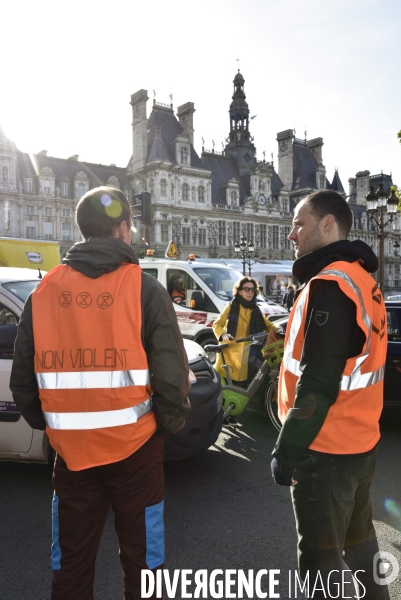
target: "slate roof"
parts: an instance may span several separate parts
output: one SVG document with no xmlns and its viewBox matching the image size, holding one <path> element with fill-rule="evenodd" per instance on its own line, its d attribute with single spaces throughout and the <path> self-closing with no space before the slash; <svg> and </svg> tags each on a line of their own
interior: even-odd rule
<svg viewBox="0 0 401 600">
<path fill-rule="evenodd" d="M 157 160 L 162 160 L 177 164 L 175 153 L 174 143 L 178 135 L 184 134 L 183 129 L 171 108 L 162 106 L 155 104 L 147 122 L 148 130 L 148 156 L 147 163 Z M 204 165 L 200 159 L 192 145 L 190 147 L 190 166 L 199 169 L 205 169 Z"/>
<path fill-rule="evenodd" d="M 383 188 L 385 191 L 389 191 L 391 186 L 393 185 L 392 178 L 392 176 L 390 175 L 385 174 L 381 173 L 382 174 L 375 175 L 371 175 L 369 178 L 369 185 L 375 187 L 375 192 L 379 186 L 380 182 L 381 183 L 383 184 Z"/>
<path fill-rule="evenodd" d="M 240 177 L 234 162 L 229 158 L 220 155 L 209 153 L 203 153 L 202 156 L 204 167 L 212 172 L 212 183 L 211 187 L 212 199 L 212 203 L 217 204 L 226 204 L 225 188 L 224 187 L 230 179 L 234 178 L 239 183 L 239 188 L 240 204 L 243 204 L 244 199 L 247 194 L 244 183 Z"/>
<path fill-rule="evenodd" d="M 274 171 L 273 170 L 273 175 L 271 179 L 271 189 L 272 195 L 278 194 L 284 185 L 278 174 Z"/>
<path fill-rule="evenodd" d="M 32 160 L 28 153 L 18 152 L 18 167 L 20 176 L 24 176 L 35 177 L 46 166 L 52 169 L 57 182 L 60 178 L 68 178 L 71 182 L 75 179 L 77 174 L 82 171 L 87 175 L 89 182 L 91 188 L 106 184 L 110 176 L 116 176 L 121 187 L 130 186 L 129 182 L 127 178 L 125 168 L 84 162 L 41 155 L 33 155 Z M 31 162 L 35 161 L 35 165 Z"/>
<path fill-rule="evenodd" d="M 344 193 L 345 193 L 342 183 L 337 170 L 336 169 L 335 174 L 331 185 L 331 189 L 341 194 Z"/>
<path fill-rule="evenodd" d="M 318 163 L 309 149 L 306 145 L 298 143 L 294 140 L 293 149 L 293 183 L 292 190 L 308 188 L 316 189 L 316 170 Z"/>
</svg>

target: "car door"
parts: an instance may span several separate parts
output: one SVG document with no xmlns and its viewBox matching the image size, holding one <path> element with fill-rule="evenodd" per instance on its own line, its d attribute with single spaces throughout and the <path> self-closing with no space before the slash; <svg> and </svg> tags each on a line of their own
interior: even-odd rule
<svg viewBox="0 0 401 600">
<path fill-rule="evenodd" d="M 32 441 L 33 430 L 22 417 L 17 407 L 13 401 L 9 385 L 14 349 L 14 343 L 17 332 L 17 326 L 19 319 L 19 309 L 6 297 L 0 293 L 0 453 L 12 454 L 15 453 L 27 453 L 30 449 Z"/>
<path fill-rule="evenodd" d="M 385 405 L 389 407 L 393 406 L 397 408 L 401 408 L 401 399 L 400 395 L 401 385 L 401 305 L 389 303 L 386 305 L 388 328 L 388 347 L 385 372 L 384 385 L 384 395 Z"/>
</svg>

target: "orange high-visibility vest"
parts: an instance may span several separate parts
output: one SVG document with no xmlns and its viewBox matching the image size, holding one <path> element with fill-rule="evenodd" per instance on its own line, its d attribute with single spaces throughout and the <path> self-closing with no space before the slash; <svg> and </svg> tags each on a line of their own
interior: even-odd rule
<svg viewBox="0 0 401 600">
<path fill-rule="evenodd" d="M 383 384 L 387 345 L 387 335 L 386 312 L 382 295 L 377 284 L 358 262 L 350 263 L 339 261 L 329 265 L 308 283 L 297 299 L 290 315 L 286 333 L 285 350 L 279 378 L 279 417 L 284 422 L 289 410 L 294 407 L 297 383 L 301 373 L 299 369 L 304 342 L 307 307 L 311 282 L 317 279 L 336 281 L 342 291 L 355 303 L 357 323 L 365 335 L 366 340 L 360 355 L 348 359 L 339 385 L 339 392 L 336 400 L 330 408 L 322 427 L 309 449 L 334 454 L 352 454 L 365 452 L 371 450 L 379 440 L 380 436 L 378 421 L 383 407 Z"/>
<path fill-rule="evenodd" d="M 156 429 L 156 420 L 152 407 L 151 392 L 147 358 L 141 340 L 141 269 L 137 265 L 123 264 L 116 270 L 95 279 L 90 279 L 68 265 L 61 265 L 51 270 L 43 279 L 32 295 L 33 331 L 35 352 L 34 365 L 42 408 L 46 423 L 46 432 L 53 448 L 61 455 L 70 470 L 80 470 L 94 466 L 116 462 L 128 457 L 147 441 Z"/>
</svg>

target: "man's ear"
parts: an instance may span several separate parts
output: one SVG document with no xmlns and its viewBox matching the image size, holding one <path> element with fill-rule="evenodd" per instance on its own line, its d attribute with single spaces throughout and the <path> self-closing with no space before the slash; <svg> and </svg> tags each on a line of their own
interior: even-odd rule
<svg viewBox="0 0 401 600">
<path fill-rule="evenodd" d="M 129 230 L 130 232 L 130 227 L 126 221 L 122 221 L 115 231 L 115 237 L 117 237 L 123 240 L 123 242 Z"/>
<path fill-rule="evenodd" d="M 329 233 L 332 230 L 336 223 L 336 221 L 333 215 L 329 214 L 323 218 L 323 229 L 325 233 Z"/>
</svg>

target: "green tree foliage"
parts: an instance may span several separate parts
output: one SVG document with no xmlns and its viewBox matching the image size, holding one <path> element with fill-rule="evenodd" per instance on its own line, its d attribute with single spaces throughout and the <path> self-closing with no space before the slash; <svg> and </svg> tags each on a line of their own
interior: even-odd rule
<svg viewBox="0 0 401 600">
<path fill-rule="evenodd" d="M 401 190 L 397 185 L 393 185 L 392 187 L 391 185 L 391 191 L 395 191 L 394 192 L 397 197 L 399 201 L 398 206 L 398 210 L 401 211 Z M 401 143 L 401 140 L 400 141 Z"/>
<path fill-rule="evenodd" d="M 401 130 L 400 130 L 397 135 L 399 139 L 400 144 L 401 142 Z"/>
</svg>

